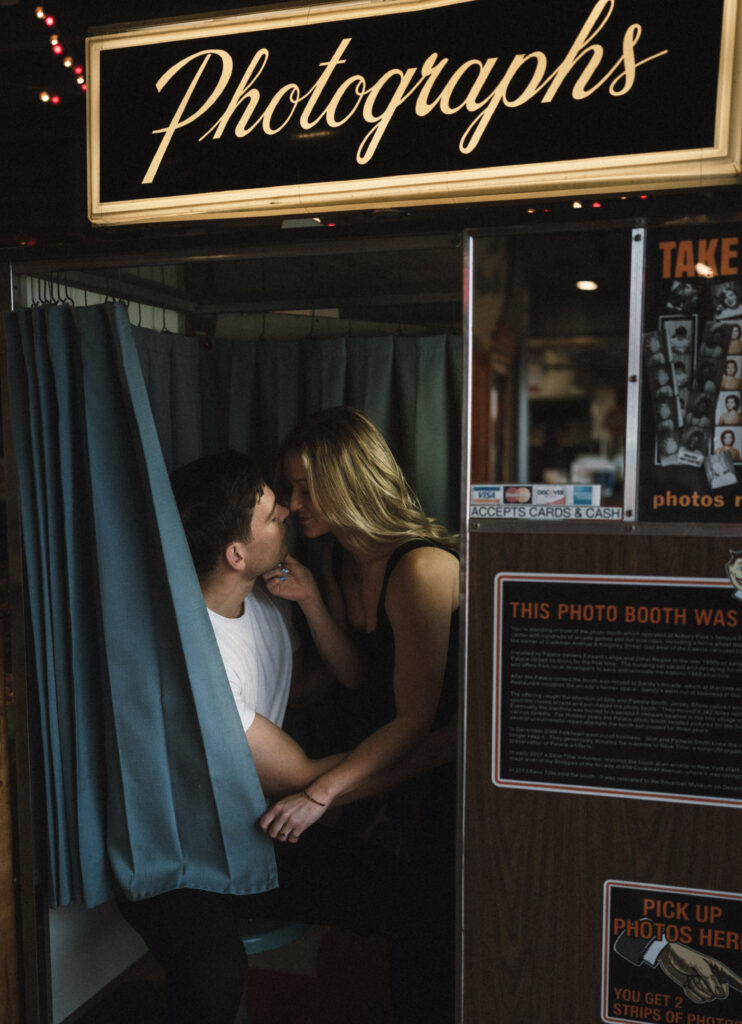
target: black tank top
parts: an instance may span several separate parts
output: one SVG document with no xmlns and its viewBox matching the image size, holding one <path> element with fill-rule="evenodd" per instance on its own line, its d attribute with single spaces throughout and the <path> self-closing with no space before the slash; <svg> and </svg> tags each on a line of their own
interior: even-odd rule
<svg viewBox="0 0 742 1024">
<path fill-rule="evenodd" d="M 348 626 L 349 631 L 361 656 L 363 667 L 362 677 L 358 688 L 352 692 L 359 735 L 357 742 L 394 718 L 396 714 L 394 695 L 394 666 L 395 654 L 394 633 L 385 608 L 386 593 L 389 577 L 398 563 L 408 552 L 421 547 L 434 547 L 451 550 L 443 544 L 427 539 L 417 539 L 402 544 L 391 553 L 386 566 L 377 608 L 377 620 L 375 628 L 368 632 Z M 448 650 L 441 692 L 432 728 L 438 728 L 450 719 L 457 709 L 458 667 L 458 608 L 452 614 Z M 333 574 L 341 590 L 341 568 L 344 550 L 337 542 L 332 553 Z"/>
</svg>

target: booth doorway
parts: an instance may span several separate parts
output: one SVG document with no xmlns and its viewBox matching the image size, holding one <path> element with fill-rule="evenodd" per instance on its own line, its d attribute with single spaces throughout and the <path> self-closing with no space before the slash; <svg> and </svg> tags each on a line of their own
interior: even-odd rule
<svg viewBox="0 0 742 1024">
<path fill-rule="evenodd" d="M 405 466 L 428 511 L 458 531 L 463 383 L 463 344 L 461 339 L 462 269 L 460 238 L 456 235 L 338 239 L 326 228 L 290 231 L 288 242 L 270 242 L 246 252 L 153 256 L 133 255 L 125 258 L 29 265 L 13 269 L 13 305 L 18 308 L 50 303 L 75 307 L 113 301 L 126 303 L 131 324 L 154 344 L 143 356 L 152 369 L 165 351 L 169 358 L 181 337 L 193 338 L 206 353 L 223 344 L 235 351 L 243 338 L 256 350 L 277 352 L 273 371 L 290 375 L 295 352 L 334 351 L 343 341 L 350 351 L 365 342 L 385 339 L 404 356 L 417 351 L 424 362 L 427 338 L 448 364 L 456 385 L 448 394 L 445 413 L 450 440 L 421 480 Z M 15 742 L 12 754 L 19 781 L 15 825 L 21 847 L 30 855 L 20 872 L 26 1017 L 29 1022 L 52 1020 L 56 1024 L 74 1014 L 130 965 L 131 957 L 124 949 L 118 963 L 101 963 L 84 953 L 94 934 L 97 947 L 108 943 L 99 930 L 113 924 L 76 905 L 47 912 L 49 893 L 39 884 L 34 852 L 45 839 L 32 829 L 29 808 L 39 802 L 30 780 L 39 778 L 35 736 Z M 12 700 L 21 711 L 16 720 L 35 729 L 34 710 L 27 697 L 34 684 L 18 657 L 12 675 Z M 443 469 L 447 479 L 438 505 L 432 509 L 424 493 Z M 301 399 L 308 382 L 294 379 L 292 387 Z M 19 651 L 25 637 L 16 629 L 13 647 Z M 11 545 L 18 544 L 19 530 L 10 525 Z M 74 973 L 64 966 L 78 949 Z M 267 477 L 274 467 L 264 464 Z M 17 520 L 17 508 L 8 511 Z"/>
</svg>

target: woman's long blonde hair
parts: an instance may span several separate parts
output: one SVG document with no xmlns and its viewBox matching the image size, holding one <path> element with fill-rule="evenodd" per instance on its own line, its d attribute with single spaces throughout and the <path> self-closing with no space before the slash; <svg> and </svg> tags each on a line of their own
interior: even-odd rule
<svg viewBox="0 0 742 1024">
<path fill-rule="evenodd" d="M 289 454 L 297 454 L 303 466 L 311 499 L 317 510 L 344 543 L 371 554 L 381 546 L 396 545 L 412 539 L 421 538 L 434 540 L 453 550 L 458 539 L 433 518 L 426 516 L 382 434 L 365 414 L 351 407 L 339 406 L 320 411 L 292 430 L 282 444 L 278 460 L 278 472 L 282 473 L 284 459 Z"/>
</svg>

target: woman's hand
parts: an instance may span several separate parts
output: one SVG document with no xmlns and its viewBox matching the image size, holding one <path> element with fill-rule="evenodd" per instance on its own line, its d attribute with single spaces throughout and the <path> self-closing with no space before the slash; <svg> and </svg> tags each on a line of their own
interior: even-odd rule
<svg viewBox="0 0 742 1024">
<path fill-rule="evenodd" d="M 260 826 L 272 839 L 296 843 L 303 832 L 313 824 L 324 814 L 327 807 L 313 800 L 303 791 L 284 798 L 273 804 L 260 820 Z"/>
<path fill-rule="evenodd" d="M 283 561 L 262 576 L 270 594 L 296 602 L 305 617 L 318 655 L 332 676 L 341 684 L 350 688 L 357 686 L 360 678 L 360 664 L 356 650 L 343 628 L 334 618 L 324 600 L 319 587 L 311 571 L 287 553 Z"/>
<path fill-rule="evenodd" d="M 265 582 L 270 593 L 276 596 L 301 603 L 319 598 L 319 591 L 315 580 L 310 570 L 290 555 L 287 554 L 283 561 L 263 576 Z"/>
</svg>

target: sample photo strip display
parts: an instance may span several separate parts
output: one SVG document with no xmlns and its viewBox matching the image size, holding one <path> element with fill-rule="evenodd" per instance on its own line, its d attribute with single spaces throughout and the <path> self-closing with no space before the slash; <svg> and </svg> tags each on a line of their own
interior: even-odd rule
<svg viewBox="0 0 742 1024">
<path fill-rule="evenodd" d="M 710 487 L 726 486 L 737 481 L 737 466 L 742 463 L 742 288 L 736 279 L 729 281 L 674 281 L 669 289 L 663 314 L 659 317 L 656 330 L 648 330 L 643 337 L 643 368 L 651 397 L 655 428 L 655 464 L 664 466 L 685 465 L 704 467 Z"/>
</svg>

